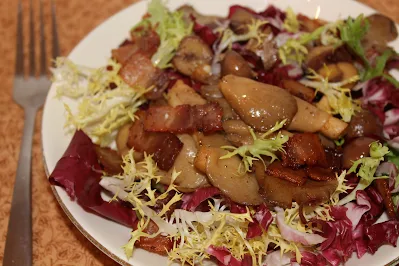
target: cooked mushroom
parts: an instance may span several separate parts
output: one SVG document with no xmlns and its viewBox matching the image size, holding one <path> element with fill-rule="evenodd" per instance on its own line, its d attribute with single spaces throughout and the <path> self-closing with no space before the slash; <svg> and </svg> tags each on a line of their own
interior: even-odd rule
<svg viewBox="0 0 399 266">
<path fill-rule="evenodd" d="M 369 21 L 370 26 L 368 31 L 363 39 L 362 43 L 366 51 L 373 46 L 379 46 L 386 47 L 387 43 L 394 40 L 398 37 L 398 32 L 394 21 L 387 17 L 381 14 L 374 14 L 367 17 L 368 23 Z"/>
<path fill-rule="evenodd" d="M 329 45 L 327 46 L 317 46 L 311 49 L 308 54 L 306 59 L 305 64 L 308 68 L 314 69 L 316 71 L 322 67 L 327 64 L 341 62 L 352 62 L 352 56 L 347 50 L 345 46 L 337 47 L 333 45 Z"/>
<path fill-rule="evenodd" d="M 99 161 L 104 168 L 104 171 L 109 174 L 113 175 L 114 174 L 119 174 L 123 171 L 121 166 L 123 162 L 122 157 L 115 151 L 109 148 L 101 147 L 97 145 L 95 145 L 95 151 L 97 155 L 97 157 Z"/>
<path fill-rule="evenodd" d="M 320 132 L 327 137 L 331 139 L 338 139 L 345 134 L 348 124 L 339 119 L 334 117 L 326 112 L 307 102 L 295 97 L 296 101 L 297 101 L 298 111 L 288 128 L 290 130 L 300 131 L 305 132 Z"/>
<path fill-rule="evenodd" d="M 346 62 L 339 62 L 335 64 L 329 64 L 322 67 L 318 70 L 318 73 L 329 80 L 329 82 L 338 82 L 347 80 L 359 74 L 356 68 L 352 63 Z M 351 83 L 347 84 L 342 87 L 351 89 L 355 85 L 355 81 Z"/>
<path fill-rule="evenodd" d="M 192 21 L 191 17 L 192 15 L 195 19 L 197 23 L 208 26 L 212 28 L 215 28 L 218 24 L 224 20 L 224 18 L 217 16 L 210 16 L 201 14 L 190 5 L 184 5 L 180 7 L 177 10 L 183 13 L 183 17 L 184 19 L 187 23 L 191 23 Z"/>
<path fill-rule="evenodd" d="M 291 123 L 288 127 L 289 130 L 299 131 L 306 132 L 319 132 L 327 121 L 331 115 L 319 109 L 315 106 L 299 98 L 295 97 L 297 103 L 298 111 L 294 117 Z"/>
<path fill-rule="evenodd" d="M 315 92 L 313 89 L 309 88 L 302 84 L 294 80 L 290 80 L 286 79 L 287 80 L 282 80 L 282 87 L 291 93 L 291 94 L 308 102 L 312 102 L 315 96 Z"/>
<path fill-rule="evenodd" d="M 248 11 L 242 8 L 237 8 L 233 14 L 230 18 L 230 26 L 234 32 L 238 33 L 239 34 L 243 34 L 247 32 L 248 30 L 246 26 L 247 24 L 251 23 L 252 20 L 254 20 L 254 15 Z"/>
<path fill-rule="evenodd" d="M 287 125 L 290 123 L 297 111 L 297 105 L 294 97 L 288 92 L 278 87 L 258 82 L 245 78 L 231 75 L 227 75 L 220 81 L 220 88 L 226 99 L 235 111 L 245 123 L 251 126 L 256 130 L 262 132 L 266 131 L 282 120 L 287 119 Z"/>
<path fill-rule="evenodd" d="M 238 172 L 241 161 L 237 155 L 234 156 L 228 159 L 218 159 L 226 153 L 226 152 L 220 148 L 208 148 L 204 147 L 199 150 L 196 161 L 196 167 L 205 171 L 210 182 L 214 186 L 220 189 L 222 193 L 235 202 L 247 205 L 259 205 L 262 201 L 262 200 L 258 192 L 259 188 L 258 184 L 254 175 L 249 173 L 242 173 Z"/>
<path fill-rule="evenodd" d="M 166 97 L 169 105 L 173 107 L 175 107 L 179 105 L 187 104 L 192 105 L 202 105 L 207 103 L 207 101 L 198 94 L 194 89 L 187 85 L 182 81 L 178 80 L 175 84 L 168 92 L 167 97 Z"/>
<path fill-rule="evenodd" d="M 173 171 L 180 172 L 179 176 L 177 178 L 174 183 L 180 191 L 185 192 L 191 192 L 196 190 L 197 188 L 209 186 L 210 185 L 208 181 L 206 176 L 197 170 L 194 166 L 194 162 L 197 152 L 197 144 L 193 137 L 189 135 L 185 134 L 178 136 L 181 142 L 183 142 L 183 147 L 181 151 L 177 157 L 172 168 L 166 173 L 161 176 L 161 183 L 168 185 L 170 184 Z"/>
<path fill-rule="evenodd" d="M 222 76 L 224 76 L 230 74 L 237 76 L 251 78 L 252 76 L 252 71 L 249 65 L 245 59 L 239 54 L 232 50 L 228 50 L 230 51 L 226 52 L 225 56 L 221 63 L 221 68 Z"/>
<path fill-rule="evenodd" d="M 343 150 L 342 163 L 342 167 L 345 169 L 349 169 L 353 164 L 353 162 L 361 158 L 369 156 L 370 148 L 370 144 L 376 140 L 371 138 L 365 137 L 360 137 L 355 139 L 345 146 Z"/>
<path fill-rule="evenodd" d="M 179 72 L 191 77 L 196 80 L 205 83 L 207 83 L 211 75 L 210 70 L 210 66 L 212 59 L 213 55 L 212 51 L 209 47 L 200 37 L 196 36 L 186 36 L 180 43 L 177 51 L 172 61 L 173 64 Z"/>
<path fill-rule="evenodd" d="M 351 120 L 349 124 L 347 133 L 345 137 L 347 140 L 358 137 L 363 137 L 363 136 L 367 137 L 374 136 L 382 136 L 382 131 L 383 129 L 381 124 L 377 117 L 367 110 L 362 109 L 361 111 L 355 113 Z"/>
</svg>

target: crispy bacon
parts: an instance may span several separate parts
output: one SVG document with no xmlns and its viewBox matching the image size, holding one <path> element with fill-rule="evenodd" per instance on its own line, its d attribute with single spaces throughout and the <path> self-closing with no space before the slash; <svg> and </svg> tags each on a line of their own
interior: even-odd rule
<svg viewBox="0 0 399 266">
<path fill-rule="evenodd" d="M 217 131 L 222 130 L 222 108 L 216 103 L 209 103 L 202 105 L 196 105 L 192 106 L 188 105 L 181 105 L 176 107 L 166 106 L 155 106 L 148 109 L 144 121 L 144 128 L 146 131 L 155 132 L 188 133 L 192 133 L 196 131 L 201 131 L 207 133 L 211 133 Z"/>
<path fill-rule="evenodd" d="M 275 161 L 266 168 L 266 173 L 273 176 L 286 180 L 299 186 L 302 186 L 306 181 L 306 174 L 304 170 L 303 169 L 299 169 L 295 170 L 287 167 L 284 167 L 280 161 Z"/>
<path fill-rule="evenodd" d="M 119 73 L 121 77 L 128 85 L 132 86 L 138 85 L 147 88 L 154 84 L 154 82 L 161 72 L 162 71 L 154 67 L 149 57 L 144 54 L 140 52 L 137 52 L 132 55 L 125 63 L 121 69 Z"/>
<path fill-rule="evenodd" d="M 316 134 L 310 133 L 299 133 L 293 135 L 286 144 L 285 150 L 286 152 L 282 154 L 282 162 L 284 166 L 288 167 L 297 168 L 305 165 L 309 166 L 313 166 L 317 165 L 323 167 L 327 167 L 327 163 L 326 156 L 324 149 L 319 138 Z"/>
<path fill-rule="evenodd" d="M 134 35 L 131 40 L 127 41 L 118 48 L 112 50 L 112 57 L 118 62 L 123 65 L 124 65 L 131 56 L 136 53 L 139 52 L 145 55 L 146 57 L 151 58 L 152 56 L 157 50 L 160 44 L 160 39 L 158 35 L 155 31 L 146 31 L 143 35 L 139 36 Z"/>
<path fill-rule="evenodd" d="M 141 152 L 145 152 L 148 154 L 153 154 L 153 159 L 157 164 L 160 169 L 166 171 L 170 169 L 173 165 L 175 161 L 183 146 L 183 144 L 176 135 L 166 132 L 148 132 L 144 131 L 143 118 L 145 115 L 144 111 L 140 111 L 136 113 L 139 118 L 133 123 L 130 129 L 127 145 L 132 148 L 132 147 L 137 151 Z"/>
<path fill-rule="evenodd" d="M 319 167 L 315 166 L 317 167 L 310 167 L 305 170 L 308 177 L 316 181 L 324 181 L 331 180 L 335 179 L 335 173 L 330 170 L 331 169 Z"/>
<path fill-rule="evenodd" d="M 393 203 L 389 187 L 387 179 L 378 179 L 374 181 L 376 185 L 378 192 L 380 193 L 384 200 L 384 204 L 386 208 L 387 212 L 388 215 L 390 219 L 397 219 L 397 215 L 396 215 L 394 203 Z"/>
<path fill-rule="evenodd" d="M 139 240 L 135 242 L 135 246 L 139 248 L 141 248 L 150 252 L 159 254 L 160 255 L 167 255 L 167 252 L 171 250 L 173 247 L 173 241 L 169 238 L 165 236 L 159 235 L 157 236 L 152 238 L 144 237 L 140 237 L 140 239 Z M 146 233 L 150 234 L 150 235 L 158 232 L 158 226 L 152 221 L 150 221 L 148 225 L 143 231 Z"/>
</svg>

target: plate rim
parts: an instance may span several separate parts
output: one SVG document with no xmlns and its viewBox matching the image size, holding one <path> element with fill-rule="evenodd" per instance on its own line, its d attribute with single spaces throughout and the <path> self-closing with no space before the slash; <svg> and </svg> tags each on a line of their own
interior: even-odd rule
<svg viewBox="0 0 399 266">
<path fill-rule="evenodd" d="M 133 266 L 133 263 L 127 262 L 116 255 L 105 247 L 86 231 L 75 218 L 69 210 L 67 206 L 63 202 L 55 185 L 49 184 L 52 192 L 58 203 L 61 207 L 64 213 L 72 223 L 78 230 L 89 242 L 106 255 L 114 261 L 119 264 L 123 266 Z M 70 51 L 66 57 L 69 57 L 82 42 L 88 38 L 89 38 L 92 33 L 99 28 L 109 20 L 117 16 L 126 9 L 134 6 L 138 4 L 144 2 L 148 2 L 145 0 L 139 0 L 129 5 L 128 5 L 110 16 L 107 17 L 96 26 L 89 31 Z M 48 165 L 46 159 L 44 155 L 43 128 L 43 122 L 40 128 L 41 144 L 41 149 L 43 166 L 47 179 L 49 178 L 50 174 L 48 170 Z M 356 3 L 366 7 L 377 13 L 381 13 L 373 7 L 366 4 L 357 0 L 355 0 Z M 398 264 L 399 260 L 399 254 L 396 258 L 384 265 L 385 266 L 394 266 Z M 46 100 L 42 108 L 43 111 L 47 102 L 50 89 L 46 97 Z M 43 121 L 44 117 L 45 112 L 42 112 L 41 121 Z M 396 27 L 399 28 L 399 22 L 395 22 Z M 397 248 L 399 249 L 399 245 Z"/>
</svg>

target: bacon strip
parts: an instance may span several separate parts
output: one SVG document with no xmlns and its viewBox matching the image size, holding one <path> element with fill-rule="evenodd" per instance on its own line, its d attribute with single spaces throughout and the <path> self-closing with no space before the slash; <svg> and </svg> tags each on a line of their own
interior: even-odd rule
<svg viewBox="0 0 399 266">
<path fill-rule="evenodd" d="M 298 186 L 303 186 L 306 181 L 306 174 L 304 170 L 302 169 L 294 170 L 290 168 L 286 167 L 284 167 L 280 161 L 275 161 L 267 167 L 265 171 L 269 175 L 271 175 L 288 181 L 297 185 Z"/>
<path fill-rule="evenodd" d="M 136 113 L 139 118 L 134 122 L 130 129 L 127 145 L 131 148 L 133 147 L 136 151 L 141 152 L 145 152 L 148 154 L 153 154 L 153 158 L 159 168 L 159 169 L 167 171 L 172 167 L 175 161 L 183 146 L 183 144 L 176 135 L 166 132 L 147 132 L 144 130 L 143 119 L 145 115 L 144 111 L 140 111 Z"/>
<path fill-rule="evenodd" d="M 180 134 L 183 133 L 192 133 L 196 131 L 201 131 L 207 133 L 211 133 L 217 131 L 222 130 L 222 108 L 216 103 L 210 103 L 202 105 L 196 105 L 192 106 L 188 105 L 181 105 L 176 107 L 166 106 L 159 106 L 151 107 L 147 110 L 145 119 L 144 120 L 144 130 L 152 132 L 168 132 Z"/>
<path fill-rule="evenodd" d="M 317 167 L 312 167 L 308 168 L 305 170 L 308 177 L 316 181 L 324 181 L 331 180 L 335 179 L 335 173 L 331 170 L 327 168 L 323 168 L 319 167 L 315 166 Z"/>
<path fill-rule="evenodd" d="M 287 167 L 298 168 L 305 165 L 309 166 L 313 166 L 317 165 L 323 167 L 327 167 L 328 165 L 325 152 L 323 147 L 319 138 L 316 134 L 310 133 L 299 133 L 293 135 L 286 144 L 285 150 L 286 152 L 282 154 L 282 161 L 283 165 Z"/>
<path fill-rule="evenodd" d="M 393 203 L 390 191 L 389 186 L 387 179 L 378 179 L 374 181 L 376 185 L 378 192 L 380 193 L 384 200 L 384 204 L 386 208 L 387 212 L 388 215 L 390 219 L 397 220 L 398 218 L 396 214 L 394 203 Z"/>
<path fill-rule="evenodd" d="M 173 247 L 173 241 L 169 238 L 165 236 L 159 235 L 157 236 L 152 238 L 146 237 L 140 237 L 138 241 L 135 242 L 135 246 L 139 248 L 141 248 L 150 252 L 165 256 Z M 157 225 L 152 221 L 150 221 L 148 225 L 143 231 L 151 235 L 151 234 L 155 234 L 159 229 Z M 136 228 L 134 229 L 137 229 L 137 225 Z"/>
</svg>

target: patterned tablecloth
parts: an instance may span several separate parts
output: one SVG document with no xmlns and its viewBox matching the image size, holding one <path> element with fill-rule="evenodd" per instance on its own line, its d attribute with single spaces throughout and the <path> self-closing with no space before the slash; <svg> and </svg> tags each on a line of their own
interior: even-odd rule
<svg viewBox="0 0 399 266">
<path fill-rule="evenodd" d="M 55 265 L 117 265 L 88 241 L 71 223 L 58 205 L 47 181 L 43 166 L 42 158 L 40 132 L 42 111 L 37 114 L 35 134 L 34 136 L 32 169 L 33 175 L 33 244 L 34 265 L 46 266 Z M 3 259 L 4 248 L 14 180 L 23 125 L 23 111 L 12 100 L 12 92 L 14 68 L 17 0 L 1 0 L 0 5 L 0 79 L 1 83 L 0 92 L 0 263 Z M 95 27 L 111 15 L 136 1 L 137 0 L 91 0 L 87 1 L 73 0 L 56 0 L 57 8 L 58 26 L 62 55 L 67 55 L 80 40 Z M 399 0 L 361 0 L 366 3 L 399 22 Z M 46 21 L 50 21 L 50 0 L 42 0 L 45 6 L 44 13 Z M 25 0 L 23 4 L 26 11 L 30 2 Z M 38 6 L 38 0 L 34 0 L 34 5 Z M 25 21 L 26 30 L 29 22 Z"/>
</svg>

